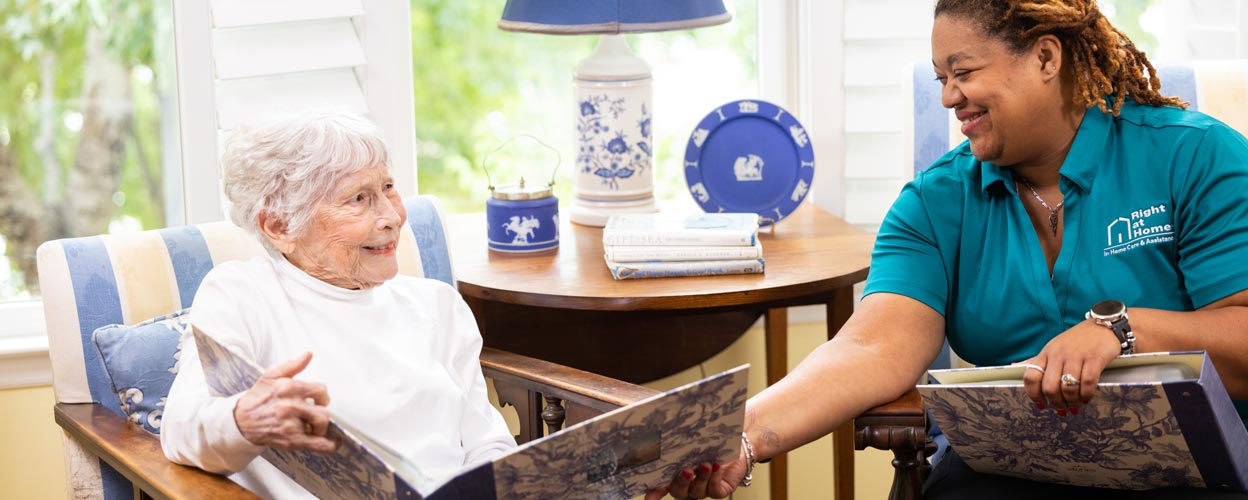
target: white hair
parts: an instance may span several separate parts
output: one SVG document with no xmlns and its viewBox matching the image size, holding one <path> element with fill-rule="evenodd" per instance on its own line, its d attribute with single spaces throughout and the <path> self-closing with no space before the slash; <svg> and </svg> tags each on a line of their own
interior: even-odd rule
<svg viewBox="0 0 1248 500">
<path fill-rule="evenodd" d="M 258 216 L 262 213 L 283 222 L 288 233 L 296 237 L 304 233 L 315 212 L 314 207 L 330 195 L 334 187 L 347 177 L 366 168 L 378 165 L 389 166 L 389 158 L 381 130 L 367 118 L 341 112 L 317 111 L 262 123 L 245 124 L 235 131 L 225 143 L 222 158 L 224 191 L 231 204 L 230 216 L 234 224 L 253 233 L 271 255 L 281 255 L 262 233 L 258 225 Z"/>
</svg>

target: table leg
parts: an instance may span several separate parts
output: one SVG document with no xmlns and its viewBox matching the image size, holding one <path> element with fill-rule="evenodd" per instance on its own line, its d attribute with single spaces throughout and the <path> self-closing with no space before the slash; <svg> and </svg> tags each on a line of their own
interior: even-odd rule
<svg viewBox="0 0 1248 500">
<path fill-rule="evenodd" d="M 767 380 L 767 385 L 772 386 L 787 374 L 787 308 L 775 308 L 767 310 L 765 317 L 765 349 Z M 773 457 L 770 463 L 770 500 L 787 500 L 787 454 L 781 454 Z"/>
<path fill-rule="evenodd" d="M 834 462 L 834 484 L 836 500 L 854 500 L 854 434 L 853 421 L 851 420 L 835 430 L 833 434 Z M 827 337 L 830 341 L 848 320 L 853 311 L 853 289 L 851 285 L 837 290 L 827 304 Z"/>
</svg>

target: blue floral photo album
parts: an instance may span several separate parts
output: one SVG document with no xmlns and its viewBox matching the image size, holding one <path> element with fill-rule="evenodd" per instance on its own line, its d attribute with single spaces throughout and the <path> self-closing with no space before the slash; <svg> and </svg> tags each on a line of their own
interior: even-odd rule
<svg viewBox="0 0 1248 500">
<path fill-rule="evenodd" d="M 430 478 L 399 453 L 332 416 L 327 437 L 341 443 L 333 454 L 266 450 L 261 456 L 317 497 L 327 499 L 491 500 L 496 499 L 629 499 L 669 482 L 683 467 L 705 462 L 726 462 L 739 456 L 745 404 L 748 364 L 607 413 L 521 446 L 494 461 L 467 468 L 451 478 Z M 264 371 L 250 360 L 223 345 L 199 329 L 192 328 L 210 392 L 222 398 L 249 389 Z"/>
<path fill-rule="evenodd" d="M 1248 491 L 1248 432 L 1205 351 L 1174 353 L 1154 353 L 1123 356 L 1112 361 L 1104 371 L 1093 400 L 1081 406 L 1078 415 L 1058 416 L 1052 408 L 1041 410 L 1027 397 L 1022 380 L 1026 367 L 1019 365 L 928 371 L 931 383 L 918 385 L 925 407 L 961 458 L 975 471 L 1056 483 L 1120 489 L 1142 490 L 1174 486 L 1206 488 L 1241 492 Z"/>
</svg>

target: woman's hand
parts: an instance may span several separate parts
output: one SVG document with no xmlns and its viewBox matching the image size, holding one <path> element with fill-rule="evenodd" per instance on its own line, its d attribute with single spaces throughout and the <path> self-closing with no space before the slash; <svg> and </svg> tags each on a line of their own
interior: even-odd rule
<svg viewBox="0 0 1248 500">
<path fill-rule="evenodd" d="M 1107 364 L 1121 353 L 1121 346 L 1111 330 L 1087 319 L 1049 341 L 1038 355 L 1020 363 L 1039 366 L 1043 371 L 1028 369 L 1024 376 L 1024 386 L 1029 396 L 1041 410 L 1052 405 L 1062 417 L 1068 411 L 1077 415 L 1080 405 L 1088 403 L 1093 397 L 1101 373 Z M 1065 374 L 1068 381 L 1073 377 L 1074 384 L 1062 381 Z"/>
<path fill-rule="evenodd" d="M 236 425 L 246 439 L 253 444 L 284 450 L 309 450 L 324 453 L 332 453 L 338 444 L 324 437 L 327 431 L 330 419 L 327 407 L 329 397 L 324 384 L 297 380 L 292 378 L 306 368 L 313 355 L 309 352 L 267 369 L 260 379 L 238 399 L 233 412 Z"/>
<path fill-rule="evenodd" d="M 726 498 L 735 490 L 745 476 L 748 466 L 744 449 L 737 459 L 725 465 L 704 463 L 692 469 L 684 469 L 679 472 L 670 484 L 651 491 L 646 494 L 645 500 L 659 500 L 667 493 L 676 499 Z"/>
</svg>

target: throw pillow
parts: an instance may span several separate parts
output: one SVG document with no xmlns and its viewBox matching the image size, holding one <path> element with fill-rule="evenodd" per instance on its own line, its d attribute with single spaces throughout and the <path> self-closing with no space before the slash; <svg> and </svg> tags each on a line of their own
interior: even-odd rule
<svg viewBox="0 0 1248 500">
<path fill-rule="evenodd" d="M 118 395 L 121 408 L 128 418 L 144 429 L 155 434 L 160 434 L 161 417 L 168 394 L 179 368 L 180 351 L 179 346 L 183 332 L 188 331 L 189 308 L 168 315 L 155 318 L 130 326 L 122 325 L 110 325 L 99 328 L 93 334 L 93 342 L 98 350 L 114 393 Z"/>
</svg>

